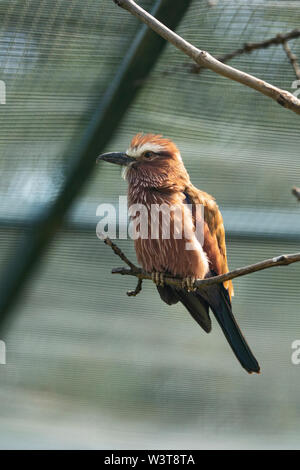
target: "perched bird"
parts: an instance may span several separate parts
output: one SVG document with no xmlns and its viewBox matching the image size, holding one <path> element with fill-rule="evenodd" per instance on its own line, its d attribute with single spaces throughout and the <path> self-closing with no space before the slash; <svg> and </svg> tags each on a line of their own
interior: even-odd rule
<svg viewBox="0 0 300 470">
<path fill-rule="evenodd" d="M 225 234 L 222 216 L 215 199 L 207 193 L 196 188 L 191 182 L 178 149 L 172 141 L 159 135 L 149 134 L 138 134 L 132 139 L 129 149 L 124 153 L 107 153 L 99 156 L 96 161 L 105 161 L 124 166 L 126 179 L 128 183 L 128 204 L 129 208 L 136 204 L 146 206 L 149 225 L 146 236 L 137 237 L 134 242 L 138 261 L 147 272 L 151 272 L 162 300 L 170 305 L 181 302 L 200 326 L 208 333 L 211 331 L 211 321 L 209 311 L 211 309 L 223 331 L 226 338 L 237 358 L 246 371 L 259 373 L 260 367 L 241 332 L 232 312 L 231 299 L 233 288 L 231 281 L 208 286 L 204 289 L 195 289 L 193 285 L 195 280 L 226 273 L 228 269 L 226 253 Z M 170 221 L 170 236 L 164 239 L 161 217 L 153 214 L 150 208 L 157 205 L 167 207 L 177 207 L 176 211 L 169 211 Z M 203 237 L 201 241 L 195 227 L 200 214 L 196 209 L 198 205 L 204 206 Z M 182 288 L 164 284 L 164 278 L 166 274 L 183 278 Z M 176 230 L 172 230 L 178 221 L 178 209 L 184 226 L 184 233 L 181 238 L 175 235 Z M 149 227 L 151 223 L 159 227 L 158 236 L 153 237 Z M 141 222 L 135 214 L 137 225 Z"/>
</svg>

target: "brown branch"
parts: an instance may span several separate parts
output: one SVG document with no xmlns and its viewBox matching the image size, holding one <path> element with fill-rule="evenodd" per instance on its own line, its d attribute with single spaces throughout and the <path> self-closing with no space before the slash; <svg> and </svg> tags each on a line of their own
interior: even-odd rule
<svg viewBox="0 0 300 470">
<path fill-rule="evenodd" d="M 300 188 L 296 187 L 293 187 L 292 190 L 292 194 L 295 195 L 299 202 L 300 200 Z"/>
<path fill-rule="evenodd" d="M 199 279 L 195 281 L 194 286 L 201 289 L 214 284 L 223 282 L 258 271 L 277 266 L 288 265 L 300 261 L 300 253 L 294 253 L 296 254 L 281 255 L 277 257 L 259 262 L 251 265 L 239 268 L 225 274 L 220 275 L 204 279 Z M 152 274 L 147 272 L 131 263 L 118 246 L 116 245 L 107 237 L 104 241 L 107 245 L 109 245 L 118 256 L 130 266 L 130 268 L 121 267 L 121 268 L 112 268 L 112 274 L 128 275 L 137 277 L 139 281 L 146 280 L 152 280 Z M 182 279 L 177 277 L 168 276 L 164 276 L 164 283 L 167 284 L 182 287 Z M 137 295 L 141 290 L 141 283 L 138 282 L 137 288 L 127 295 Z"/>
<path fill-rule="evenodd" d="M 225 274 L 220 275 L 201 280 L 196 280 L 193 287 L 201 288 L 218 283 L 224 282 L 242 276 L 276 266 L 288 265 L 300 261 L 300 253 L 294 253 L 296 254 L 281 255 L 277 257 L 259 262 L 251 265 L 239 268 Z M 145 279 L 152 280 L 151 274 L 146 272 L 139 268 L 132 269 L 124 268 L 113 268 L 112 271 L 113 274 L 129 275 L 137 277 L 140 279 Z M 167 284 L 174 285 L 178 287 L 182 287 L 182 279 L 170 276 L 166 276 L 163 281 Z"/>
<path fill-rule="evenodd" d="M 128 11 L 146 24 L 157 33 L 191 58 L 199 65 L 203 66 L 221 75 L 251 88 L 269 97 L 284 107 L 291 110 L 300 115 L 300 100 L 289 92 L 274 86 L 254 76 L 227 65 L 219 61 L 207 52 L 197 48 L 168 28 L 139 6 L 132 0 L 114 0 L 115 3 Z"/>
<path fill-rule="evenodd" d="M 134 270 L 138 268 L 131 262 L 117 245 L 113 243 L 109 237 L 105 237 L 105 235 L 103 236 L 104 240 L 104 243 L 111 247 L 115 254 L 121 258 L 132 270 Z"/>
<path fill-rule="evenodd" d="M 271 46 L 275 45 L 286 44 L 290 40 L 295 39 L 300 37 L 300 29 L 296 29 L 284 34 L 279 33 L 275 36 L 266 40 L 257 42 L 252 42 L 245 43 L 243 47 L 237 49 L 229 53 L 216 57 L 220 62 L 225 63 L 240 55 L 245 54 L 249 54 L 258 49 L 265 49 Z M 200 73 L 204 67 L 196 64 L 193 64 L 191 68 L 191 73 Z M 295 70 L 297 78 L 300 78 L 297 74 L 296 70 Z M 296 55 L 295 57 L 297 62 Z"/>
<path fill-rule="evenodd" d="M 297 57 L 291 50 L 286 40 L 282 44 L 284 50 L 295 72 L 296 77 L 299 79 L 300 79 L 300 68 Z"/>
<path fill-rule="evenodd" d="M 142 288 L 142 284 L 143 280 L 140 278 L 138 278 L 137 286 L 136 286 L 135 290 L 131 291 L 127 291 L 127 295 L 130 296 L 135 296 L 139 294 L 141 292 Z"/>
</svg>

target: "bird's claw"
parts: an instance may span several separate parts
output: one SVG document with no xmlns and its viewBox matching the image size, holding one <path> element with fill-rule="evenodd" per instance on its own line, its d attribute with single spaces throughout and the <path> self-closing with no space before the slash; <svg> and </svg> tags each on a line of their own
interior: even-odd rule
<svg viewBox="0 0 300 470">
<path fill-rule="evenodd" d="M 160 286 L 163 287 L 164 285 L 164 274 L 160 272 L 153 271 L 151 274 L 152 280 L 156 285 L 156 286 Z"/>
<path fill-rule="evenodd" d="M 196 287 L 194 285 L 196 278 L 192 276 L 189 276 L 182 279 L 182 288 L 187 290 L 188 292 L 195 291 L 196 289 Z"/>
</svg>

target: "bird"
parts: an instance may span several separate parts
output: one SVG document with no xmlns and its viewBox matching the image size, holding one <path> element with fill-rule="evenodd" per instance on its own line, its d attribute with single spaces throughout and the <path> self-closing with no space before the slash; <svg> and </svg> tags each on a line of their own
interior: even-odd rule
<svg viewBox="0 0 300 470">
<path fill-rule="evenodd" d="M 207 334 L 212 330 L 210 311 L 215 316 L 233 352 L 243 368 L 249 373 L 260 373 L 260 367 L 240 329 L 232 311 L 231 299 L 234 294 L 232 280 L 195 289 L 194 283 L 196 279 L 203 279 L 229 272 L 227 259 L 224 224 L 221 212 L 214 197 L 194 186 L 185 167 L 179 150 L 173 141 L 159 134 L 147 133 L 139 133 L 132 138 L 128 151 L 105 153 L 97 157 L 97 162 L 104 161 L 123 166 L 124 179 L 128 182 L 128 203 L 131 219 L 136 221 L 136 229 L 140 228 L 141 222 L 137 214 L 132 213 L 130 208 L 142 205 L 146 208 L 149 223 L 144 236 L 136 236 L 134 241 L 137 260 L 144 270 L 150 273 L 161 298 L 166 304 L 171 305 L 180 302 Z M 176 208 L 176 211 L 169 211 L 170 223 L 170 238 L 163 236 L 162 220 L 159 214 L 152 212 L 151 207 Z M 167 275 L 182 278 L 181 286 L 163 283 Z M 181 237 L 175 235 L 176 230 L 172 231 L 180 217 L 184 232 Z M 156 237 L 151 236 L 149 225 L 159 228 Z M 201 237 L 196 229 L 197 222 L 202 228 Z M 197 207 L 202 207 L 203 211 L 197 211 Z"/>
</svg>

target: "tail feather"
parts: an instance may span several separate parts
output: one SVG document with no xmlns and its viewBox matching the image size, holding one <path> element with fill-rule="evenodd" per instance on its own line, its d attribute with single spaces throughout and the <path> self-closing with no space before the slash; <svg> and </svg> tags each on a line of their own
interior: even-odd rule
<svg viewBox="0 0 300 470">
<path fill-rule="evenodd" d="M 206 333 L 210 332 L 212 327 L 211 320 L 209 314 L 209 304 L 202 298 L 196 293 L 190 292 L 190 293 L 183 290 L 176 290 L 176 294 L 181 302 L 187 309 L 194 319 L 203 329 Z"/>
<path fill-rule="evenodd" d="M 209 316 L 209 306 L 205 299 L 201 298 L 197 293 L 191 292 L 190 293 L 186 291 L 181 289 L 177 289 L 171 286 L 166 285 L 164 286 L 156 286 L 162 300 L 169 305 L 175 304 L 179 301 L 183 304 L 190 313 L 197 323 L 208 333 L 211 331 L 211 320 Z"/>
<path fill-rule="evenodd" d="M 233 351 L 243 368 L 250 373 L 260 373 L 260 367 L 256 359 L 250 349 L 233 315 L 229 296 L 227 291 L 222 284 L 216 284 L 194 292 L 188 292 L 184 289 L 180 289 L 170 286 L 158 287 L 158 291 L 161 297 L 167 304 L 171 305 L 180 301 L 186 308 L 198 324 L 208 333 L 211 331 L 211 320 L 209 314 L 209 307 L 212 310 L 227 340 Z"/>
<path fill-rule="evenodd" d="M 260 373 L 260 367 L 244 337 L 233 315 L 230 300 L 226 290 L 222 284 L 217 284 L 212 286 L 207 290 L 208 300 L 210 306 L 218 322 L 222 329 L 225 336 L 235 355 L 241 364 L 247 371 L 249 373 Z"/>
</svg>

